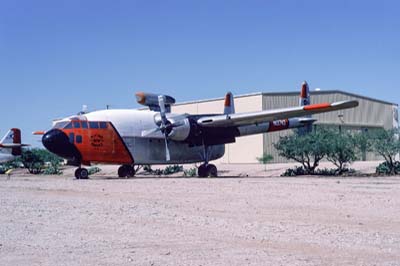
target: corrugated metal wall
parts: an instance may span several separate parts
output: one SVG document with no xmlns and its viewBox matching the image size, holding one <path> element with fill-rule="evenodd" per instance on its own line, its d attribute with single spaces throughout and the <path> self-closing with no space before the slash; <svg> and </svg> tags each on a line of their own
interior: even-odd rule
<svg viewBox="0 0 400 266">
<path fill-rule="evenodd" d="M 359 131 L 364 128 L 375 128 L 379 127 L 388 129 L 393 127 L 393 105 L 384 103 L 361 97 L 358 97 L 339 92 L 311 92 L 311 103 L 333 102 L 354 99 L 359 101 L 359 107 L 352 109 L 342 111 L 330 112 L 313 116 L 319 121 L 316 124 L 340 126 L 349 130 Z M 299 99 L 297 94 L 290 93 L 286 95 L 280 94 L 263 94 L 263 109 L 270 109 L 294 106 L 298 105 Z M 265 134 L 263 139 L 264 143 L 264 152 L 271 154 L 274 158 L 274 162 L 287 162 L 287 160 L 279 156 L 273 145 L 278 141 L 280 136 L 284 136 L 293 132 L 289 130 L 287 131 L 283 131 Z M 367 160 L 379 160 L 379 157 L 372 153 L 368 153 L 366 157 Z"/>
<path fill-rule="evenodd" d="M 368 128 L 369 129 L 381 127 L 388 129 L 393 127 L 394 119 L 394 109 L 392 104 L 371 99 L 338 91 L 321 91 L 319 92 L 311 92 L 311 103 L 333 102 L 338 101 L 354 99 L 358 100 L 360 104 L 357 108 L 343 111 L 339 111 L 316 115 L 315 116 L 318 120 L 317 125 L 327 125 L 340 126 L 344 129 L 357 131 Z M 280 136 L 288 135 L 293 131 L 287 130 L 260 135 L 256 135 L 238 138 L 236 143 L 226 145 L 226 152 L 224 157 L 219 161 L 223 163 L 258 163 L 256 158 L 261 156 L 264 151 L 274 156 L 274 162 L 287 162 L 287 160 L 279 156 L 273 145 L 278 141 Z M 299 93 L 254 93 L 256 94 L 246 95 L 235 97 L 235 106 L 237 112 L 249 112 L 280 108 L 297 106 L 299 102 Z M 206 113 L 222 113 L 223 109 L 223 98 L 206 100 L 195 102 L 190 102 L 178 104 L 172 107 L 172 111 L 178 113 L 189 113 L 193 114 Z M 381 159 L 373 153 L 368 153 L 365 159 L 370 160 Z"/>
</svg>

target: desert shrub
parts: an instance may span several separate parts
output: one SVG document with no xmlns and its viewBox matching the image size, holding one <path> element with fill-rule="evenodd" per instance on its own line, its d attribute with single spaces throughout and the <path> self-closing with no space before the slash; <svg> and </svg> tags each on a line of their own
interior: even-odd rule
<svg viewBox="0 0 400 266">
<path fill-rule="evenodd" d="M 290 159 L 302 164 L 305 174 L 313 174 L 315 170 L 318 166 L 320 161 L 325 157 L 328 151 L 328 147 L 326 141 L 326 130 L 318 130 L 305 135 L 293 134 L 288 136 L 280 137 L 279 141 L 274 146 L 278 151 L 280 156 Z"/>
<path fill-rule="evenodd" d="M 163 175 L 170 175 L 175 173 L 182 172 L 183 170 L 183 166 L 177 165 L 173 165 L 171 166 L 167 166 L 163 171 Z"/>
<path fill-rule="evenodd" d="M 395 174 L 399 174 L 400 172 L 396 166 L 400 163 L 395 160 L 396 155 L 400 152 L 400 148 L 399 131 L 398 129 L 385 130 L 381 129 L 382 130 L 376 130 L 372 135 L 372 148 L 375 152 L 383 157 L 385 161 L 385 166 L 378 166 L 379 170 L 385 171 L 386 166 L 389 170 L 388 174 L 394 175 Z M 377 171 L 378 174 L 378 168 Z"/>
<path fill-rule="evenodd" d="M 295 166 L 295 168 L 290 168 L 286 169 L 286 170 L 281 176 L 287 177 L 291 177 L 295 176 L 304 175 L 306 174 L 306 170 L 301 166 Z"/>
<path fill-rule="evenodd" d="M 184 176 L 188 177 L 192 177 L 197 176 L 197 169 L 195 168 L 189 168 L 191 169 L 184 170 Z"/>
<path fill-rule="evenodd" d="M 144 171 L 150 174 L 155 175 L 169 175 L 183 171 L 183 166 L 178 165 L 174 165 L 168 166 L 163 169 L 157 169 L 153 170 L 150 165 L 145 165 L 143 168 Z"/>
<path fill-rule="evenodd" d="M 394 167 L 394 171 L 391 167 L 388 163 L 388 162 L 384 161 L 386 162 L 384 162 L 380 164 L 376 167 L 376 173 L 378 174 L 385 175 L 389 175 L 393 174 L 393 170 L 394 172 L 395 173 L 400 173 L 400 162 L 398 162 L 396 161 L 393 166 Z"/>
<path fill-rule="evenodd" d="M 257 158 L 257 159 L 260 163 L 264 164 L 264 171 L 266 171 L 266 164 L 270 163 L 269 162 L 273 160 L 273 156 L 267 153 L 263 153 L 263 155 L 262 156 Z"/>
<path fill-rule="evenodd" d="M 99 167 L 95 166 L 94 167 L 90 167 L 88 170 L 88 174 L 91 175 L 92 175 L 101 171 L 101 169 Z"/>
<path fill-rule="evenodd" d="M 340 175 L 347 170 L 349 164 L 350 164 L 356 160 L 356 142 L 354 137 L 350 134 L 346 132 L 342 133 L 343 132 L 337 132 L 332 130 L 326 131 L 325 141 L 324 141 L 327 146 L 326 158 L 337 167 L 335 175 L 336 174 Z"/>
</svg>

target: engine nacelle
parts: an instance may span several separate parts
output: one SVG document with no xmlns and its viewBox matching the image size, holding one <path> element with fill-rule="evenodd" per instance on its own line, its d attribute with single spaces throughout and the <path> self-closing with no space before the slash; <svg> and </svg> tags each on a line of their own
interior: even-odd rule
<svg viewBox="0 0 400 266">
<path fill-rule="evenodd" d="M 160 95 L 149 93 L 139 92 L 135 94 L 137 102 L 142 105 L 147 106 L 152 110 L 154 111 L 158 111 L 160 110 L 158 96 Z M 165 105 L 168 113 L 170 111 L 170 107 L 175 103 L 175 99 L 172 97 L 167 95 L 163 95 L 165 98 Z"/>
<path fill-rule="evenodd" d="M 172 140 L 178 141 L 182 141 L 186 140 L 189 136 L 191 128 L 190 125 L 189 119 L 186 118 L 182 120 L 177 120 L 182 124 L 178 126 L 173 128 L 171 132 L 169 133 L 168 138 Z M 171 123 L 175 123 L 176 122 L 173 118 L 172 119 L 168 119 Z"/>
</svg>

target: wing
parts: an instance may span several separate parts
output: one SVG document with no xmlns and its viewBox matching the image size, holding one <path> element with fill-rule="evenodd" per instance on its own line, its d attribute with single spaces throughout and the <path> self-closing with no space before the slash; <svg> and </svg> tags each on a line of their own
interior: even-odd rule
<svg viewBox="0 0 400 266">
<path fill-rule="evenodd" d="M 300 117 L 315 114 L 351 108 L 358 107 L 358 101 L 351 100 L 349 101 L 344 101 L 332 103 L 325 103 L 303 106 L 262 111 L 258 112 L 241 113 L 202 117 L 197 121 L 199 125 L 206 127 L 220 127 L 241 126 L 273 121 L 277 120 L 290 118 L 295 117 Z"/>
<path fill-rule="evenodd" d="M 13 148 L 24 147 L 31 146 L 28 144 L 17 144 L 12 143 L 8 144 L 0 144 L 0 148 L 8 148 L 6 149 L 10 148 L 9 149 Z"/>
</svg>

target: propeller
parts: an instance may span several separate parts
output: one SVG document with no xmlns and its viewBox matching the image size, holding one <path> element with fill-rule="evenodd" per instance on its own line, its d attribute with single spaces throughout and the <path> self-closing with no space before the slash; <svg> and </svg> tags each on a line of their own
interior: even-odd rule
<svg viewBox="0 0 400 266">
<path fill-rule="evenodd" d="M 141 137 L 146 137 L 155 133 L 159 131 L 163 134 L 165 142 L 166 158 L 167 161 L 170 161 L 170 153 L 168 145 L 168 137 L 174 127 L 178 127 L 184 124 L 184 122 L 183 121 L 179 121 L 171 123 L 167 118 L 166 115 L 165 96 L 163 95 L 159 95 L 158 98 L 158 102 L 160 109 L 160 114 L 161 122 L 159 126 L 159 127 L 147 130 L 143 130 L 141 135 L 143 136 Z"/>
<path fill-rule="evenodd" d="M 165 105 L 165 96 L 161 95 L 159 95 L 158 98 L 160 110 L 161 122 L 160 129 L 164 136 L 165 144 L 166 156 L 166 160 L 169 161 L 170 161 L 170 154 L 168 144 L 168 134 L 169 134 L 167 126 L 169 122 L 170 125 L 171 123 L 167 120 L 165 110 L 166 110 Z"/>
</svg>

